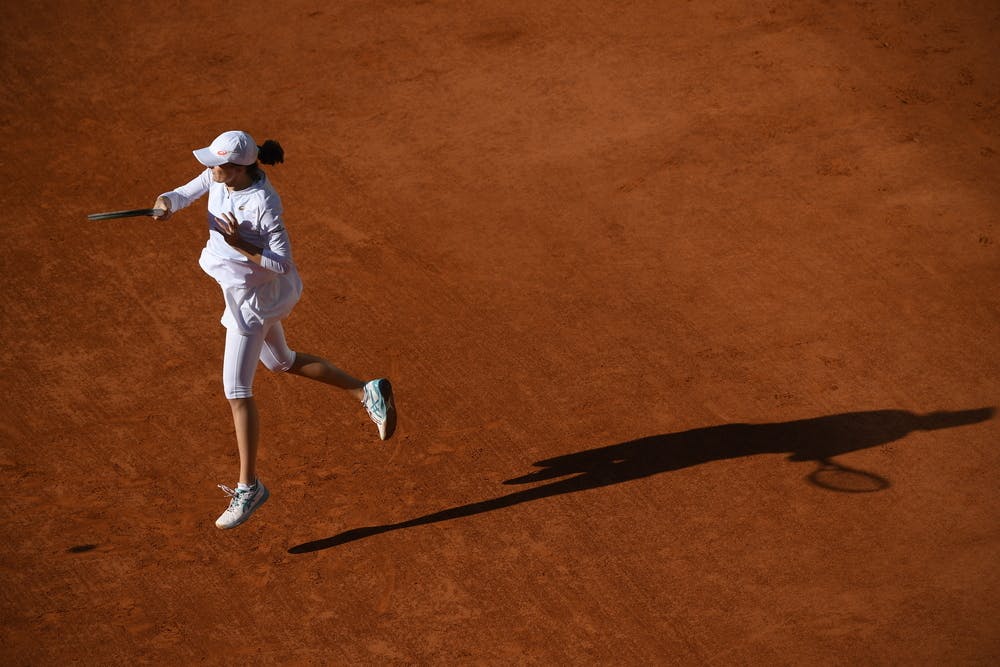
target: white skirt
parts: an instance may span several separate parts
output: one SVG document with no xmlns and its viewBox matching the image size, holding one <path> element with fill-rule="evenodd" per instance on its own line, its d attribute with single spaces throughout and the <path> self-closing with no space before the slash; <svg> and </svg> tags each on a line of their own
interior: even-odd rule
<svg viewBox="0 0 1000 667">
<path fill-rule="evenodd" d="M 232 266 L 227 266 L 228 261 L 214 255 L 206 250 L 202 254 L 199 265 L 217 281 L 222 289 L 226 307 L 220 321 L 227 329 L 236 329 L 247 334 L 263 330 L 276 321 L 280 321 L 289 315 L 301 296 L 303 285 L 294 265 L 285 274 L 277 274 L 253 265 L 257 270 L 251 270 L 255 274 L 252 280 L 233 280 L 236 276 Z M 247 267 L 239 266 L 239 273 L 245 272 Z M 266 282 L 257 282 L 266 276 Z"/>
</svg>

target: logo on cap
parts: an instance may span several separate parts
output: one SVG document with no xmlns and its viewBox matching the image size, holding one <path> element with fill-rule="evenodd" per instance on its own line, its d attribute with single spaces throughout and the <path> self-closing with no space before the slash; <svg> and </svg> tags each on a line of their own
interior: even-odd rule
<svg viewBox="0 0 1000 667">
<path fill-rule="evenodd" d="M 226 150 L 219 150 L 221 151 L 217 151 L 217 155 L 222 156 L 224 156 L 228 154 L 230 152 Z"/>
</svg>

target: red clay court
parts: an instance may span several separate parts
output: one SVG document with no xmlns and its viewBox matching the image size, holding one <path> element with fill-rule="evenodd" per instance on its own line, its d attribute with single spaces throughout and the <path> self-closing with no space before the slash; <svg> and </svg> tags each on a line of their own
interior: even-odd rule
<svg viewBox="0 0 1000 667">
<path fill-rule="evenodd" d="M 993 665 L 1000 659 L 1000 449 L 1000 7 L 994 2 L 510 2 L 181 3 L 11 2 L 0 8 L 0 131 L 4 219 L 2 348 L 0 662 L 10 665 L 115 664 Z M 145 206 L 200 172 L 191 152 L 230 128 L 284 144 L 287 163 L 266 170 L 281 194 L 305 293 L 285 327 L 292 348 L 319 353 L 358 377 L 392 377 L 400 412 L 398 435 L 384 444 L 354 401 L 322 385 L 259 370 L 255 387 L 262 420 L 261 474 L 273 496 L 246 525 L 224 533 L 212 525 L 227 500 L 215 485 L 235 483 L 237 452 L 220 379 L 222 295 L 196 263 L 206 236 L 203 201 L 165 223 L 142 218 L 88 222 L 87 213 Z"/>
</svg>

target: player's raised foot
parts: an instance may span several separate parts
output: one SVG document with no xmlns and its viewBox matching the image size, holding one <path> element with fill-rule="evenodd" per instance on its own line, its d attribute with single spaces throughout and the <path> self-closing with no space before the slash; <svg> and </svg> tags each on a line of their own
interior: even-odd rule
<svg viewBox="0 0 1000 667">
<path fill-rule="evenodd" d="M 362 402 L 371 419 L 378 427 L 380 438 L 385 441 L 393 435 L 396 425 L 396 413 L 391 384 L 388 379 L 381 378 L 368 382 L 364 387 L 364 396 Z"/>
<path fill-rule="evenodd" d="M 231 498 L 229 506 L 216 521 L 216 527 L 223 529 L 231 529 L 245 522 L 255 510 L 261 506 L 269 497 L 269 492 L 260 480 L 248 489 L 244 490 L 234 490 L 222 485 L 217 485 Z"/>
</svg>

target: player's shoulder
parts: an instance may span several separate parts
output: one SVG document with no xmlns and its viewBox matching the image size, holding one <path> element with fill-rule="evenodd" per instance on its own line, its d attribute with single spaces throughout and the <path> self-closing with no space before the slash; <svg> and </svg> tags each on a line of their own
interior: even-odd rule
<svg viewBox="0 0 1000 667">
<path fill-rule="evenodd" d="M 265 174 L 261 178 L 256 184 L 255 193 L 260 202 L 267 208 L 281 210 L 281 198 Z"/>
</svg>

